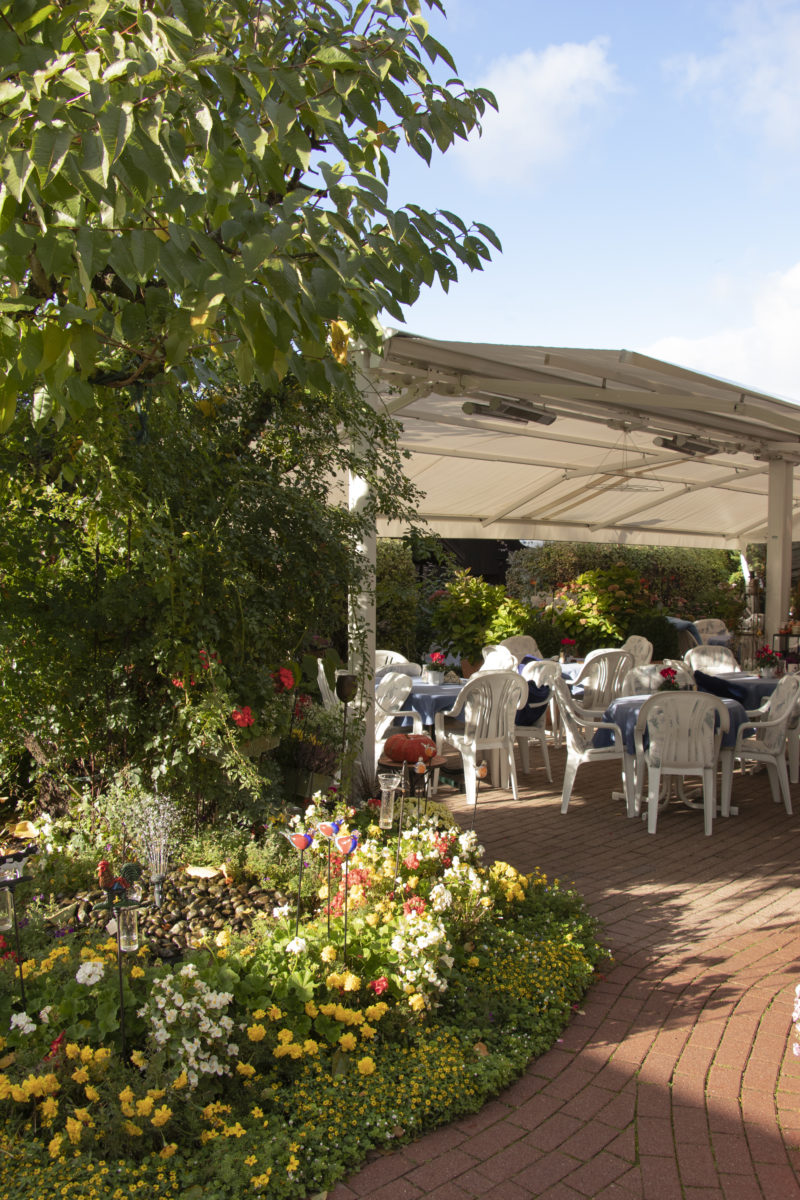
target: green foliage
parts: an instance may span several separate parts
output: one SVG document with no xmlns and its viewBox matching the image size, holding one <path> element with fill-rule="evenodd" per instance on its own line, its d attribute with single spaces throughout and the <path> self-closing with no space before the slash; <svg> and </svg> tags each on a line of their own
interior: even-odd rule
<svg viewBox="0 0 800 1200">
<path fill-rule="evenodd" d="M 655 601 L 647 586 L 647 581 L 634 575 L 630 570 L 620 565 L 604 569 L 596 569 L 583 573 L 557 593 L 554 604 L 561 625 L 577 643 L 577 652 L 582 654 L 594 648 L 619 644 L 625 639 L 631 620 L 642 611 L 652 611 Z"/>
<path fill-rule="evenodd" d="M 496 620 L 501 626 L 503 619 L 500 615 L 506 601 L 505 588 L 501 585 L 491 585 L 479 577 L 475 577 L 467 569 L 458 571 L 453 579 L 445 585 L 433 613 L 433 629 L 438 644 L 445 650 L 474 662 L 480 660 L 482 646 L 490 642 L 489 632 Z"/>
<path fill-rule="evenodd" d="M 545 543 L 542 547 L 524 548 L 511 554 L 507 583 L 508 593 L 527 603 L 536 598 L 541 606 L 582 572 L 609 569 L 617 565 L 623 566 L 635 576 L 642 577 L 664 613 L 689 618 L 717 616 L 734 626 L 743 612 L 744 600 L 738 557 L 729 551 L 671 547 L 635 547 L 612 544 L 575 543 Z"/>
<path fill-rule="evenodd" d="M 289 668 L 289 686 L 297 680 L 311 634 L 329 635 L 343 626 L 347 589 L 361 587 L 365 573 L 357 549 L 377 508 L 405 515 L 412 492 L 403 480 L 393 427 L 353 393 L 320 396 L 288 385 L 272 395 L 231 382 L 210 416 L 186 393 L 150 412 L 145 441 L 120 400 L 113 418 L 77 434 L 73 425 L 39 430 L 17 422 L 0 442 L 0 578 L 4 590 L 0 619 L 0 762 L 12 777 L 14 798 L 36 795 L 39 805 L 54 806 L 86 790 L 95 796 L 126 762 L 192 807 L 198 821 L 226 808 L 241 809 L 241 787 L 256 796 L 266 787 L 265 763 L 246 756 L 252 739 L 281 733 L 288 725 L 289 706 L 279 668 Z M 329 503 L 329 481 L 350 469 L 370 479 L 374 506 L 359 514 Z"/>
<path fill-rule="evenodd" d="M 427 162 L 476 128 L 492 94 L 464 87 L 446 50 L 430 37 L 417 0 L 365 0 L 356 4 L 309 0 L 273 0 L 265 6 L 244 0 L 190 0 L 184 3 L 89 0 L 85 4 L 37 5 L 1 0 L 0 156 L 5 184 L 0 203 L 0 430 L 11 422 L 19 393 L 37 429 L 106 405 L 108 389 L 123 389 L 134 416 L 146 415 L 150 397 L 184 381 L 207 384 L 196 357 L 205 347 L 234 354 L 241 377 L 275 388 L 288 373 L 318 388 L 345 385 L 348 334 L 376 349 L 381 341 L 377 318 L 383 309 L 397 318 L 436 279 L 446 291 L 457 276 L 456 264 L 479 269 L 498 240 L 487 227 L 410 204 L 394 211 L 388 203 L 389 160 L 398 147 L 408 147 Z M 434 69 L 448 72 L 447 84 L 435 82 Z"/>
<path fill-rule="evenodd" d="M 403 654 L 411 661 L 418 661 L 417 631 L 420 590 L 411 547 L 408 543 L 397 539 L 379 539 L 377 545 L 376 578 L 376 647 L 395 650 Z"/>
</svg>

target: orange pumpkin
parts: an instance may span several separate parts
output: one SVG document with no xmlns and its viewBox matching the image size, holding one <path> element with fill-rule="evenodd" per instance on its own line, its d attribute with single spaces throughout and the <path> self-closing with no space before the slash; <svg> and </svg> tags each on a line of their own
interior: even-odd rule
<svg viewBox="0 0 800 1200">
<path fill-rule="evenodd" d="M 426 762 L 436 755 L 436 745 L 428 735 L 409 735 L 401 733 L 390 735 L 384 746 L 384 756 L 395 762 L 403 762 L 416 763 L 421 759 Z"/>
</svg>

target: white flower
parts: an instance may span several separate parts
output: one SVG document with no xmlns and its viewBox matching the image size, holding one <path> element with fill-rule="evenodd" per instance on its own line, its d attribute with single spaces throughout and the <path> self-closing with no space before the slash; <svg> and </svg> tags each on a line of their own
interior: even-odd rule
<svg viewBox="0 0 800 1200">
<path fill-rule="evenodd" d="M 36 1029 L 35 1022 L 24 1012 L 12 1015 L 10 1026 L 11 1030 L 18 1027 L 22 1033 L 28 1035 Z"/>
<path fill-rule="evenodd" d="M 289 905 L 287 904 L 279 906 L 275 906 L 272 911 L 273 918 L 277 920 L 286 916 L 289 911 Z"/>
<path fill-rule="evenodd" d="M 82 964 L 77 971 L 75 978 L 78 983 L 87 986 L 92 986 L 98 982 L 104 976 L 104 965 L 101 961 L 91 960 Z"/>
<path fill-rule="evenodd" d="M 52 1010 L 53 1005 L 48 1005 L 40 1011 L 39 1016 L 40 1021 L 44 1024 L 47 1024 L 49 1020 L 49 1016 Z"/>
<path fill-rule="evenodd" d="M 307 947 L 306 939 L 298 936 L 292 939 L 287 943 L 285 948 L 287 953 L 294 953 L 298 954 L 304 952 Z"/>
</svg>

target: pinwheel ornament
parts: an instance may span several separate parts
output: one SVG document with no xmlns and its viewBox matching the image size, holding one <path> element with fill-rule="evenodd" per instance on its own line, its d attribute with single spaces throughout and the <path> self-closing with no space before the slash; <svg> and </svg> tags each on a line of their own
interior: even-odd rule
<svg viewBox="0 0 800 1200">
<path fill-rule="evenodd" d="M 331 821 L 323 821 L 318 824 L 317 829 L 320 835 L 326 838 L 328 842 L 327 867 L 327 881 L 328 895 L 327 918 L 327 929 L 329 939 L 330 937 L 330 915 L 331 893 L 331 845 L 333 840 L 339 832 L 342 824 L 341 820 L 333 820 Z"/>
<path fill-rule="evenodd" d="M 357 834 L 343 833 L 338 833 L 333 840 L 338 852 L 344 857 L 344 923 L 343 946 L 343 959 L 346 968 L 347 965 L 347 939 L 348 917 L 348 874 L 350 857 L 357 847 L 359 839 Z"/>
<path fill-rule="evenodd" d="M 296 915 L 295 936 L 297 938 L 299 931 L 302 879 L 304 864 L 304 853 L 311 845 L 313 841 L 313 834 L 294 830 L 283 830 L 282 833 L 293 847 L 298 850 L 299 854 L 298 889 L 297 894 Z"/>
</svg>

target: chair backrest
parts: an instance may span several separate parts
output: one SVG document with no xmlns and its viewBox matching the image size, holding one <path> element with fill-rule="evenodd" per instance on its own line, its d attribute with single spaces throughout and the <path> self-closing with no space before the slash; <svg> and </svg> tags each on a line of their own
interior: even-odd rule
<svg viewBox="0 0 800 1200">
<path fill-rule="evenodd" d="M 418 677 L 422 675 L 422 665 L 404 660 L 390 663 L 383 666 L 376 666 L 375 677 L 376 683 L 388 673 L 392 672 L 405 674 L 413 678 Z"/>
<path fill-rule="evenodd" d="M 529 635 L 522 634 L 511 636 L 502 640 L 498 645 L 505 646 L 520 661 L 526 656 L 532 656 L 538 659 L 544 658 L 535 639 Z"/>
<path fill-rule="evenodd" d="M 412 689 L 413 681 L 409 674 L 399 673 L 386 673 L 375 687 L 375 733 L 376 739 L 382 738 L 398 713 L 402 708 L 405 701 Z"/>
<path fill-rule="evenodd" d="M 729 728 L 730 714 L 721 699 L 708 693 L 683 691 L 656 692 L 644 702 L 639 712 L 634 733 L 637 754 L 643 753 L 649 764 L 668 770 L 688 769 L 715 765 L 723 732 Z M 648 734 L 649 746 L 643 748 L 644 731 Z"/>
<path fill-rule="evenodd" d="M 518 657 L 504 645 L 489 644 L 482 648 L 483 661 L 479 669 L 480 673 L 486 670 L 516 670 L 518 666 Z"/>
<path fill-rule="evenodd" d="M 594 731 L 587 731 L 568 686 L 559 674 L 554 680 L 551 686 L 558 707 L 559 713 L 567 744 L 568 751 L 581 755 L 589 749 Z"/>
<path fill-rule="evenodd" d="M 317 675 L 317 682 L 323 706 L 328 709 L 338 709 L 340 706 L 340 702 L 337 697 L 334 689 L 328 681 L 326 674 L 323 660 L 318 658 Z"/>
<path fill-rule="evenodd" d="M 398 652 L 384 649 L 375 650 L 375 666 L 376 670 L 394 664 L 408 662 L 407 657 Z"/>
<path fill-rule="evenodd" d="M 554 681 L 561 678 L 561 669 L 560 664 L 548 659 L 526 663 L 519 671 L 522 678 L 539 686 L 548 686 L 552 688 Z"/>
<path fill-rule="evenodd" d="M 709 636 L 723 636 L 729 633 L 725 622 L 719 618 L 702 618 L 694 621 L 693 624 L 704 643 Z"/>
<path fill-rule="evenodd" d="M 662 664 L 646 664 L 642 666 L 635 666 L 628 671 L 622 682 L 620 695 L 625 696 L 652 693 L 659 690 L 663 682 L 663 678 L 660 673 Z"/>
<path fill-rule="evenodd" d="M 515 729 L 515 714 L 528 700 L 528 684 L 518 673 L 504 670 L 494 671 L 478 671 L 470 677 L 462 687 L 451 710 L 453 715 L 462 714 L 465 722 L 464 737 L 478 745 L 483 741 L 494 741 L 500 738 L 513 738 Z"/>
<path fill-rule="evenodd" d="M 645 666 L 651 662 L 654 648 L 652 641 L 641 635 L 631 634 L 626 640 L 620 648 L 626 651 L 632 655 L 635 667 Z"/>
<path fill-rule="evenodd" d="M 666 658 L 663 662 L 662 668 L 670 667 L 675 671 L 676 679 L 679 688 L 683 690 L 696 690 L 696 684 L 692 670 L 683 660 Z"/>
<path fill-rule="evenodd" d="M 620 695 L 624 679 L 634 664 L 632 656 L 625 650 L 607 650 L 595 652 L 592 658 L 587 658 L 581 671 L 573 682 L 573 687 L 582 686 L 584 690 L 579 703 L 581 708 L 598 711 L 604 711 L 614 698 Z"/>
<path fill-rule="evenodd" d="M 800 676 L 796 674 L 782 676 L 770 697 L 762 718 L 768 724 L 756 723 L 755 728 L 754 739 L 762 749 L 771 754 L 780 754 L 785 746 L 788 725 L 795 715 L 795 709 L 800 693 Z"/>
<path fill-rule="evenodd" d="M 719 674 L 740 671 L 741 669 L 732 651 L 725 646 L 704 644 L 688 649 L 684 655 L 684 661 L 692 671 L 700 670 L 708 674 Z"/>
</svg>

